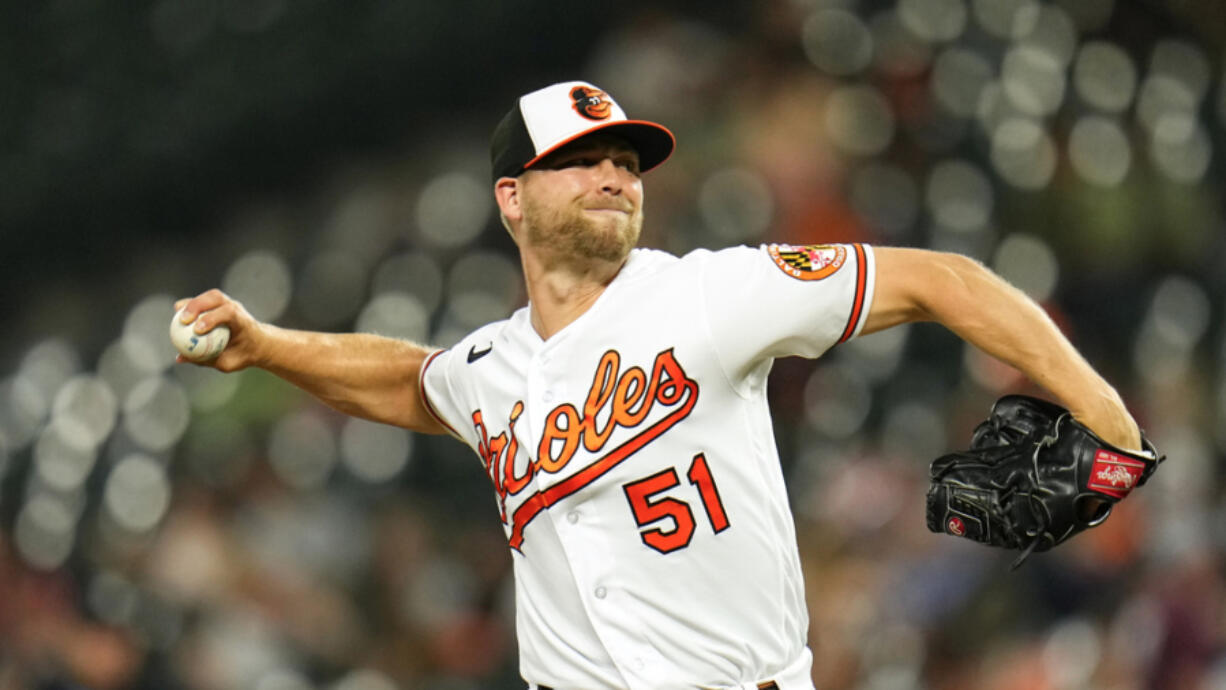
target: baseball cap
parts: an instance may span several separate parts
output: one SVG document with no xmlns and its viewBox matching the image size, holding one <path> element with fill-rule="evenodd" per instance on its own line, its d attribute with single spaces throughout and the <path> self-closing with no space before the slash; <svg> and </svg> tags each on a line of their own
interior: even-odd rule
<svg viewBox="0 0 1226 690">
<path fill-rule="evenodd" d="M 639 154 L 641 173 L 657 166 L 670 156 L 675 146 L 675 138 L 667 128 L 654 122 L 628 119 L 622 108 L 602 89 L 581 80 L 557 83 L 522 96 L 497 125 L 491 138 L 491 156 L 493 179 L 518 176 L 548 154 L 569 143 L 597 131 L 614 132 L 625 139 Z"/>
</svg>

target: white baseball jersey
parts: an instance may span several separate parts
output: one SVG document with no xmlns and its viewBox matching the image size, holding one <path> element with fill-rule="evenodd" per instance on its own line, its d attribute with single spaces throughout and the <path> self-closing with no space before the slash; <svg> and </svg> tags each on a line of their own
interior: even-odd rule
<svg viewBox="0 0 1226 690">
<path fill-rule="evenodd" d="M 871 250 L 863 245 L 771 246 L 693 252 L 681 258 L 639 248 L 590 309 L 546 341 L 532 328 L 526 306 L 504 320 L 478 329 L 449 350 L 434 352 L 422 367 L 421 390 L 427 407 L 451 432 L 477 452 L 493 484 L 514 563 L 520 672 L 529 682 L 557 688 L 752 688 L 772 679 L 781 689 L 812 688 L 803 582 L 793 523 L 767 406 L 766 381 L 774 357 L 793 355 L 815 357 L 859 332 L 872 299 L 875 267 Z"/>
</svg>

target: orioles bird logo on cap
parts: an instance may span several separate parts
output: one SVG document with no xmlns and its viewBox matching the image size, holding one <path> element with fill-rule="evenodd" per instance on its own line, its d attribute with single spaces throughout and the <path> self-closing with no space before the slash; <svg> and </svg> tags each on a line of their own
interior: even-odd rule
<svg viewBox="0 0 1226 690">
<path fill-rule="evenodd" d="M 571 90 L 570 95 L 573 100 L 573 107 L 581 116 L 593 120 L 604 120 L 610 117 L 612 110 L 612 104 L 605 92 L 585 86 L 578 86 Z"/>
</svg>

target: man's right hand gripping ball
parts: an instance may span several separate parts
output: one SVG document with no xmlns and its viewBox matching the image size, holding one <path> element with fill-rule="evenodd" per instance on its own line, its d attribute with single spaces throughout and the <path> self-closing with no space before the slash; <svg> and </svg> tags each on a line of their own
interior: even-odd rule
<svg viewBox="0 0 1226 690">
<path fill-rule="evenodd" d="M 1015 569 L 1034 551 L 1045 551 L 1106 520 L 1115 504 L 1145 482 L 1163 459 L 1142 434 L 1143 453 L 1135 453 L 1106 443 L 1059 405 L 1028 396 L 1008 395 L 995 402 L 989 418 L 976 427 L 969 450 L 944 455 L 931 463 L 931 485 L 927 497 L 928 529 L 1023 552 L 1012 564 Z"/>
</svg>

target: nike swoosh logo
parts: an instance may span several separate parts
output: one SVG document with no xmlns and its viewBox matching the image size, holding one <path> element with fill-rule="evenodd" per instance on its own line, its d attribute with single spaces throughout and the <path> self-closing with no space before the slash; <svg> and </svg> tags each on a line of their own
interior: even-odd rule
<svg viewBox="0 0 1226 690">
<path fill-rule="evenodd" d="M 474 344 L 467 355 L 467 361 L 470 365 L 488 354 L 492 351 L 492 343 L 484 349 L 479 351 L 476 348 Z"/>
</svg>

